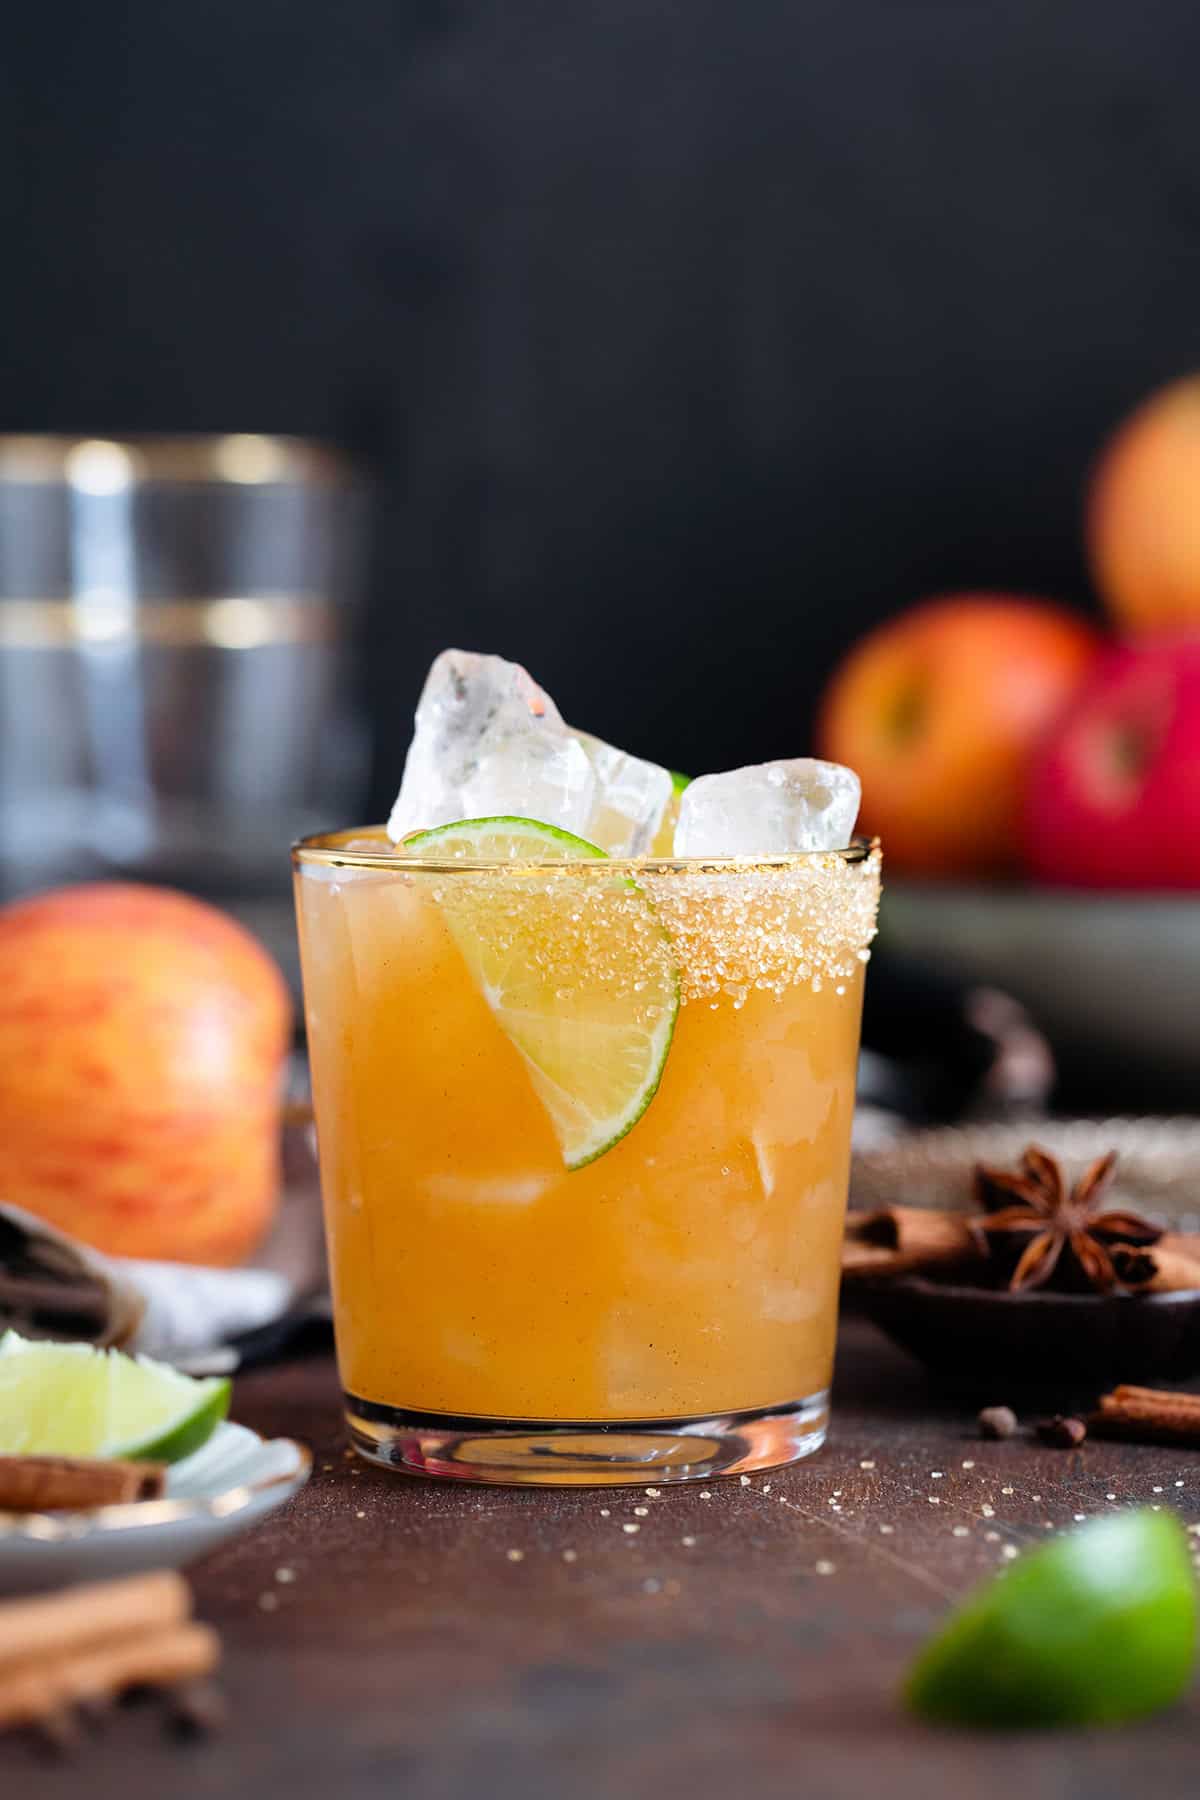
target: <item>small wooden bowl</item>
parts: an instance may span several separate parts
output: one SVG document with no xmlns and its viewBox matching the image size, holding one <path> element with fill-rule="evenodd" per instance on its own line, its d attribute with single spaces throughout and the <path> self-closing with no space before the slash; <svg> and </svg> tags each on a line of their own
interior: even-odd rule
<svg viewBox="0 0 1200 1800">
<path fill-rule="evenodd" d="M 1049 1398 L 1091 1398 L 1115 1383 L 1186 1379 L 1200 1371 L 1200 1289 L 1159 1295 L 1083 1295 L 1038 1291 L 1016 1294 L 915 1275 L 845 1284 L 844 1307 L 869 1318 L 948 1386 L 998 1404 L 1025 1390 Z M 1014 1165 L 1031 1141 L 1063 1159 L 1071 1175 L 1110 1147 L 1120 1155 L 1113 1196 L 1173 1230 L 1196 1230 L 1200 1199 L 1200 1121 L 1161 1120 L 1041 1121 L 914 1133 L 891 1146 L 855 1156 L 851 1187 L 852 1203 L 867 1209 L 901 1203 L 951 1211 L 971 1207 L 974 1164 Z"/>
<path fill-rule="evenodd" d="M 1093 1400 L 1100 1391 L 1117 1384 L 1186 1379 L 1200 1369 L 1200 1290 L 1149 1296 L 1096 1296 L 1037 1292 L 1017 1294 L 958 1285 L 943 1285 L 922 1276 L 856 1284 L 848 1306 L 881 1327 L 895 1342 L 922 1361 L 945 1385 L 989 1403 L 1006 1403 L 1017 1393 L 1037 1391 L 1048 1398 Z"/>
</svg>

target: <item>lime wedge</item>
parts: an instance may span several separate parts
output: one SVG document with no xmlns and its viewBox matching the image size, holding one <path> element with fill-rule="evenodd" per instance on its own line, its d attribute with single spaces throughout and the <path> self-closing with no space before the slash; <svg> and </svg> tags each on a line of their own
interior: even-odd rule
<svg viewBox="0 0 1200 1800">
<path fill-rule="evenodd" d="M 224 1379 L 193 1379 L 147 1357 L 132 1357 L 83 1345 L 34 1342 L 9 1332 L 0 1341 L 0 1455 L 57 1455 L 176 1462 L 205 1443 L 229 1410 L 230 1382 Z"/>
<path fill-rule="evenodd" d="M 439 861 L 543 863 L 549 861 L 606 859 L 606 853 L 596 845 L 563 829 L 516 816 L 503 815 L 455 822 L 408 834 L 402 842 L 407 852 Z"/>
<path fill-rule="evenodd" d="M 625 876 L 573 878 L 537 871 L 539 863 L 605 860 L 604 853 L 583 839 L 534 821 L 507 817 L 455 822 L 406 838 L 407 852 L 440 861 L 496 863 L 502 867 L 477 875 L 464 874 L 439 884 L 434 893 L 456 943 L 501 1028 L 519 1051 L 557 1136 L 567 1169 L 575 1170 L 596 1159 L 626 1135 L 645 1112 L 661 1081 L 679 1006 L 679 975 L 672 948 L 648 898 Z"/>
<path fill-rule="evenodd" d="M 652 857 L 670 859 L 674 854 L 674 835 L 679 816 L 681 795 L 692 779 L 678 771 L 671 771 L 672 791 L 650 851 Z"/>
<path fill-rule="evenodd" d="M 1119 1722 L 1153 1712 L 1178 1698 L 1190 1680 L 1196 1645 L 1196 1598 L 1185 1535 L 1173 1513 L 1142 1509 L 1101 1518 L 1021 1558 L 966 1602 L 920 1655 L 906 1682 L 905 1698 L 912 1709 L 926 1718 L 949 1723 L 1016 1727 Z"/>
</svg>

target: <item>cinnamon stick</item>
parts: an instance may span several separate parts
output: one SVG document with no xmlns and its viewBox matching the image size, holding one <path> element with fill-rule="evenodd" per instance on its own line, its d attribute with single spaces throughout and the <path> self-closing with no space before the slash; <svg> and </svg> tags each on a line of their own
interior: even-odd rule
<svg viewBox="0 0 1200 1800">
<path fill-rule="evenodd" d="M 42 1456 L 14 1457 L 0 1456 L 0 1511 L 33 1512 L 56 1510 L 78 1510 L 159 1498 L 165 1490 L 166 1466 L 158 1463 Z"/>
<path fill-rule="evenodd" d="M 100 1583 L 82 1585 L 28 1600 L 10 1601 L 0 1605 L 0 1684 L 5 1680 L 14 1665 L 91 1649 L 106 1639 L 160 1633 L 183 1623 L 191 1613 L 191 1597 L 186 1583 L 176 1572 L 164 1571 Z"/>
<path fill-rule="evenodd" d="M 847 1220 L 842 1260 L 843 1275 L 909 1273 L 966 1259 L 979 1259 L 979 1248 L 965 1216 L 937 1210 L 906 1206 L 895 1206 L 863 1214 L 850 1213 Z"/>
<path fill-rule="evenodd" d="M 1144 1294 L 1200 1290 L 1200 1245 L 1193 1239 L 1178 1234 L 1166 1235 L 1152 1246 L 1144 1249 L 1116 1245 L 1111 1252 L 1115 1269 L 1123 1285 Z"/>
<path fill-rule="evenodd" d="M 38 1661 L 26 1661 L 0 1675 L 0 1729 L 35 1723 L 78 1703 L 103 1699 L 132 1686 L 169 1686 L 208 1675 L 218 1664 L 220 1648 L 216 1632 L 202 1624 L 187 1622 L 54 1653 Z"/>
<path fill-rule="evenodd" d="M 1200 1395 L 1122 1385 L 1100 1398 L 1098 1410 L 1088 1422 L 1092 1433 L 1119 1439 L 1174 1444 L 1193 1444 L 1200 1447 Z"/>
</svg>

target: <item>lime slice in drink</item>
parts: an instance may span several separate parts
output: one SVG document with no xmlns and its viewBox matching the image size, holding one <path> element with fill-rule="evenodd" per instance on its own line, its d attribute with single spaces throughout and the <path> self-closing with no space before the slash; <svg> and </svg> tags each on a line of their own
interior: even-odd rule
<svg viewBox="0 0 1200 1800">
<path fill-rule="evenodd" d="M 1174 1701 L 1190 1681 L 1196 1646 L 1196 1597 L 1185 1536 L 1174 1514 L 1142 1509 L 1101 1518 L 1025 1556 L 968 1600 L 920 1655 L 909 1676 L 904 1693 L 913 1710 L 934 1721 L 995 1727 L 1113 1723 L 1147 1714 Z"/>
<path fill-rule="evenodd" d="M 653 857 L 669 859 L 674 856 L 674 834 L 679 815 L 681 795 L 692 779 L 678 771 L 671 771 L 672 790 L 650 852 Z"/>
<path fill-rule="evenodd" d="M 406 852 L 440 862 L 501 864 L 502 868 L 457 875 L 432 887 L 456 943 L 501 1028 L 519 1051 L 555 1130 L 567 1169 L 575 1170 L 596 1159 L 627 1134 L 646 1110 L 661 1081 L 679 1006 L 679 976 L 672 946 L 647 897 L 624 875 L 576 877 L 546 870 L 544 864 L 607 860 L 597 847 L 567 832 L 526 819 L 504 817 L 451 823 L 405 839 Z"/>
<path fill-rule="evenodd" d="M 176 1462 L 205 1444 L 228 1411 L 231 1384 L 225 1379 L 193 1379 L 149 1358 L 128 1356 L 83 1345 L 34 1342 L 9 1332 L 0 1341 L 0 1454 L 120 1458 Z"/>
</svg>

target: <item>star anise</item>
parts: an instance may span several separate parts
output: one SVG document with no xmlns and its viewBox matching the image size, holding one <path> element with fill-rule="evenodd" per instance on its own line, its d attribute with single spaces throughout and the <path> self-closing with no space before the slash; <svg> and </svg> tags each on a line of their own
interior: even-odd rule
<svg viewBox="0 0 1200 1800">
<path fill-rule="evenodd" d="M 1143 1250 L 1159 1241 L 1163 1231 L 1129 1209 L 1098 1210 L 1118 1159 L 1114 1150 L 1095 1160 L 1069 1189 L 1058 1159 L 1035 1145 L 1029 1145 L 1016 1172 L 980 1165 L 976 1168 L 976 1192 L 984 1214 L 970 1223 L 980 1246 L 992 1255 L 1002 1255 L 1007 1242 L 1022 1246 L 1008 1283 L 1011 1292 L 1039 1288 L 1053 1281 L 1056 1286 L 1076 1287 L 1082 1284 L 1105 1294 L 1122 1284 L 1111 1251 L 1118 1245 Z"/>
</svg>

